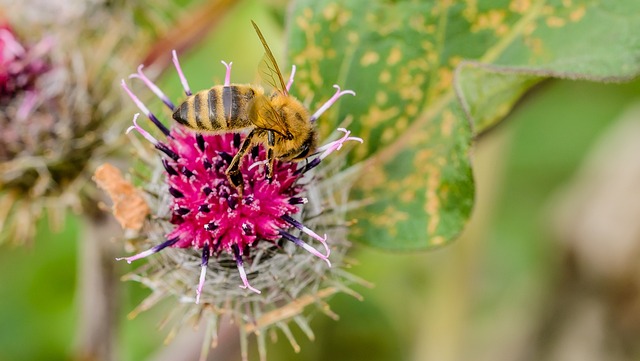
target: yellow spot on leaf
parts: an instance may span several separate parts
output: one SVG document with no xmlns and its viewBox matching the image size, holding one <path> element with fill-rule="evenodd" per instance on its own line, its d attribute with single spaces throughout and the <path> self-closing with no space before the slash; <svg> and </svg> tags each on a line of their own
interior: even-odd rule
<svg viewBox="0 0 640 361">
<path fill-rule="evenodd" d="M 364 159 L 368 154 L 371 150 L 366 146 L 363 146 L 359 147 L 355 147 L 354 155 L 356 159 Z M 365 128 L 361 133 L 362 134 L 357 134 L 364 139 L 370 139 L 369 134 L 370 136 L 371 131 L 367 129 L 369 128 Z M 367 188 L 364 182 L 361 182 L 360 185 L 364 191 Z"/>
<path fill-rule="evenodd" d="M 536 29 L 536 24 L 535 22 L 531 22 L 529 23 L 524 25 L 522 32 L 525 36 L 531 35 Z"/>
<path fill-rule="evenodd" d="M 379 55 L 377 52 L 371 51 L 367 51 L 362 57 L 360 61 L 361 66 L 369 66 L 369 65 L 377 63 L 379 59 Z"/>
<path fill-rule="evenodd" d="M 352 16 L 351 12 L 346 10 L 345 8 L 338 12 L 337 23 L 340 27 L 343 27 L 348 23 Z"/>
<path fill-rule="evenodd" d="M 427 22 L 423 14 L 414 14 L 410 16 L 409 21 L 409 26 L 414 30 L 418 32 L 426 32 L 425 26 Z"/>
<path fill-rule="evenodd" d="M 451 136 L 454 123 L 455 124 L 456 117 L 455 116 L 451 110 L 447 109 L 443 111 L 442 118 L 441 129 L 441 133 L 444 137 L 448 137 Z"/>
<path fill-rule="evenodd" d="M 397 227 L 398 223 L 405 221 L 409 219 L 409 215 L 405 212 L 400 211 L 393 207 L 389 206 L 384 210 L 382 214 L 372 216 L 372 223 L 378 226 L 378 227 L 386 229 L 393 238 L 398 235 Z"/>
<path fill-rule="evenodd" d="M 422 86 L 422 82 L 418 82 L 402 86 L 399 93 L 401 98 L 404 100 L 412 100 L 417 101 L 422 99 L 423 95 Z"/>
<path fill-rule="evenodd" d="M 462 57 L 458 56 L 452 56 L 449 60 L 449 62 L 448 62 L 451 68 L 454 68 L 463 60 Z"/>
<path fill-rule="evenodd" d="M 437 190 L 440 182 L 440 169 L 432 165 L 425 167 L 429 169 L 425 193 L 425 200 L 424 210 L 428 217 L 427 228 L 427 235 L 434 235 L 440 222 L 440 213 L 439 215 L 440 201 Z"/>
<path fill-rule="evenodd" d="M 438 69 L 437 80 L 438 81 L 434 89 L 435 94 L 444 92 L 451 88 L 453 81 L 453 72 L 448 68 L 443 67 Z"/>
<path fill-rule="evenodd" d="M 544 43 L 540 38 L 532 37 L 526 37 L 524 40 L 525 45 L 530 48 L 533 54 L 537 56 L 540 56 L 544 54 Z"/>
<path fill-rule="evenodd" d="M 374 24 L 375 24 L 379 21 L 375 14 L 372 12 L 366 12 L 365 18 L 367 22 Z"/>
<path fill-rule="evenodd" d="M 581 20 L 584 16 L 586 12 L 586 9 L 584 5 L 580 5 L 579 7 L 574 10 L 570 13 L 569 18 L 572 22 L 576 22 Z"/>
<path fill-rule="evenodd" d="M 409 203 L 416 200 L 416 195 L 415 188 L 414 190 L 412 186 L 411 188 L 405 188 L 405 190 L 401 191 L 399 195 L 399 198 L 401 202 L 405 203 Z"/>
<path fill-rule="evenodd" d="M 478 13 L 478 11 L 477 0 L 465 0 L 466 6 L 462 13 L 463 16 L 467 21 L 472 22 L 474 21 Z"/>
<path fill-rule="evenodd" d="M 315 85 L 320 87 L 323 83 L 323 78 L 320 73 L 319 66 L 320 61 L 324 59 L 325 55 L 324 56 L 323 48 L 317 45 L 316 33 L 320 32 L 320 25 L 315 23 L 310 23 L 303 17 L 298 17 L 296 20 L 297 25 L 303 30 L 305 35 L 307 44 L 306 48 L 302 51 L 293 59 L 295 63 L 301 64 L 308 63 L 310 64 L 309 71 L 309 80 Z M 306 17 L 306 8 L 303 12 Z"/>
<path fill-rule="evenodd" d="M 423 169 L 425 164 L 433 163 L 433 150 L 429 149 L 424 149 L 417 151 L 414 157 L 413 164 L 416 169 Z"/>
<path fill-rule="evenodd" d="M 565 24 L 565 19 L 555 16 L 551 16 L 546 19 L 546 24 L 551 28 L 556 28 L 563 27 Z"/>
<path fill-rule="evenodd" d="M 423 91 L 423 87 L 425 80 L 425 74 L 421 72 L 420 73 L 410 72 L 406 67 L 402 67 L 400 71 L 397 81 L 397 88 L 399 89 L 399 93 L 400 97 L 404 100 L 422 100 L 424 92 Z"/>
<path fill-rule="evenodd" d="M 443 14 L 445 14 L 449 7 L 451 7 L 453 0 L 441 0 L 433 3 L 435 4 L 431 10 L 431 14 L 435 17 L 437 17 Z"/>
<path fill-rule="evenodd" d="M 421 70 L 421 71 L 426 73 L 430 70 L 430 66 L 426 59 L 422 58 L 416 58 L 418 59 L 413 59 L 408 62 L 407 66 L 412 69 L 416 69 Z"/>
<path fill-rule="evenodd" d="M 380 73 L 379 78 L 379 82 L 385 84 L 383 83 L 388 83 L 391 79 L 391 75 L 389 71 L 388 70 L 384 70 Z"/>
<path fill-rule="evenodd" d="M 498 105 L 495 112 L 496 116 L 500 118 L 500 117 L 505 116 L 508 114 L 512 107 L 511 106 L 509 103 L 504 103 L 499 105 Z"/>
<path fill-rule="evenodd" d="M 335 18 L 338 11 L 338 5 L 335 3 L 329 3 L 322 11 L 323 16 L 327 21 L 332 20 Z"/>
<path fill-rule="evenodd" d="M 408 124 L 408 118 L 403 116 L 401 117 L 399 117 L 395 122 L 395 127 L 398 131 L 398 132 L 402 131 L 407 128 Z"/>
<path fill-rule="evenodd" d="M 442 236 L 436 236 L 432 238 L 430 243 L 434 245 L 440 245 L 444 243 L 445 242 L 445 238 Z"/>
<path fill-rule="evenodd" d="M 367 125 L 368 127 L 373 128 L 383 124 L 391 119 L 396 117 L 400 112 L 399 107 L 392 107 L 383 109 L 377 105 L 375 105 L 370 108 L 368 113 L 362 116 L 362 123 Z"/>
<path fill-rule="evenodd" d="M 359 42 L 359 37 L 358 33 L 354 31 L 350 31 L 347 35 L 347 39 L 350 43 L 354 44 Z"/>
<path fill-rule="evenodd" d="M 411 203 L 415 203 L 417 198 L 417 194 L 422 191 L 424 179 L 416 172 L 411 172 L 410 174 L 404 177 L 400 182 L 400 187 L 397 191 L 398 196 L 401 201 L 406 204 Z"/>
<path fill-rule="evenodd" d="M 399 62 L 402 58 L 402 53 L 399 47 L 393 47 L 387 59 L 387 64 L 392 65 L 394 65 Z"/>
<path fill-rule="evenodd" d="M 413 116 L 417 114 L 418 110 L 418 105 L 414 103 L 411 103 L 405 107 L 405 110 L 408 115 Z"/>
<path fill-rule="evenodd" d="M 308 19 L 311 20 L 313 17 L 313 12 L 311 8 L 308 7 L 303 10 L 303 16 Z"/>
<path fill-rule="evenodd" d="M 522 14 L 528 11 L 531 6 L 531 0 L 512 0 L 509 5 L 509 9 L 514 12 L 517 13 Z"/>
<path fill-rule="evenodd" d="M 439 60 L 439 55 L 437 52 L 433 51 L 432 52 L 428 52 L 426 56 L 427 61 L 431 64 L 437 64 Z"/>
<path fill-rule="evenodd" d="M 378 105 L 382 105 L 386 103 L 388 100 L 388 95 L 385 91 L 379 90 L 378 89 L 375 96 L 376 102 Z"/>
<path fill-rule="evenodd" d="M 364 191 L 370 193 L 374 191 L 379 190 L 384 187 L 387 183 L 387 177 L 382 168 L 377 166 L 371 166 L 362 172 L 364 176 L 358 181 L 359 187 Z M 367 148 L 365 147 L 355 147 L 358 148 Z"/>
<path fill-rule="evenodd" d="M 419 129 L 414 132 L 412 131 L 410 138 L 408 140 L 408 144 L 406 144 L 410 147 L 416 147 L 418 146 L 423 147 L 425 143 L 426 145 L 431 139 L 431 134 L 423 128 Z"/>
<path fill-rule="evenodd" d="M 497 36 L 502 36 L 506 34 L 509 30 L 508 26 L 504 24 L 504 20 L 506 15 L 505 11 L 501 10 L 491 10 L 486 13 L 479 14 L 476 22 L 472 25 L 471 30 L 473 32 L 477 32 L 483 30 L 493 30 Z"/>
<path fill-rule="evenodd" d="M 341 7 L 338 3 L 330 3 L 323 9 L 322 13 L 325 20 L 330 23 L 329 28 L 332 31 L 337 31 L 341 28 L 350 20 L 351 16 L 351 12 L 346 9 Z"/>
<path fill-rule="evenodd" d="M 386 144 L 390 143 L 395 137 L 396 134 L 393 128 L 389 127 L 386 127 L 383 131 L 381 137 L 382 142 Z"/>
</svg>

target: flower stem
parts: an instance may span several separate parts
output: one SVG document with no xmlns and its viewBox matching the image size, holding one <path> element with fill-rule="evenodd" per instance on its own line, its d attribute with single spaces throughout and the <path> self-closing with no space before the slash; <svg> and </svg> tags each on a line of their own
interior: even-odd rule
<svg viewBox="0 0 640 361">
<path fill-rule="evenodd" d="M 90 360 L 107 361 L 116 360 L 115 349 L 117 325 L 118 320 L 117 316 L 119 287 L 119 278 L 113 261 L 117 247 L 110 239 L 121 232 L 119 224 L 113 218 L 95 214 L 83 218 L 82 235 L 78 244 L 79 249 L 78 295 L 80 306 L 80 315 L 77 327 L 77 360 Z"/>
</svg>

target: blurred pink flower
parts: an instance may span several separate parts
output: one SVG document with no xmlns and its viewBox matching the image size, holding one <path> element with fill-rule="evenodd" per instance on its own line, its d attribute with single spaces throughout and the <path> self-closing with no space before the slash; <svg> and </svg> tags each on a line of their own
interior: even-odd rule
<svg viewBox="0 0 640 361">
<path fill-rule="evenodd" d="M 12 99 L 24 92 L 36 92 L 36 79 L 51 68 L 50 63 L 46 57 L 53 44 L 52 38 L 46 38 L 35 44 L 25 44 L 20 41 L 12 29 L 9 25 L 0 23 L 0 104 L 6 104 Z M 31 103 L 28 99 L 33 98 L 33 96 L 27 96 L 24 102 Z"/>
</svg>

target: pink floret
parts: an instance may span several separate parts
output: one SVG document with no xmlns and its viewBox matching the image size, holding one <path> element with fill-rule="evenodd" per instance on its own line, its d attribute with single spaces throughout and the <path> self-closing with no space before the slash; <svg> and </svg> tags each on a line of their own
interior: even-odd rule
<svg viewBox="0 0 640 361">
<path fill-rule="evenodd" d="M 173 247 L 202 249 L 207 242 L 216 252 L 224 251 L 232 254 L 232 246 L 237 245 L 241 251 L 258 239 L 274 241 L 280 238 L 279 230 L 290 228 L 289 224 L 282 219 L 282 215 L 290 215 L 298 212 L 298 207 L 289 203 L 290 197 L 299 197 L 303 187 L 294 185 L 298 177 L 295 173 L 296 167 L 294 163 L 275 162 L 273 181 L 266 180 L 265 166 L 260 165 L 249 170 L 251 164 L 265 159 L 266 153 L 260 145 L 257 151 L 250 152 L 242 162 L 241 170 L 245 184 L 242 198 L 229 182 L 225 173 L 230 160 L 238 151 L 238 147 L 243 137 L 238 140 L 238 135 L 229 134 L 215 135 L 203 135 L 205 146 L 203 151 L 199 147 L 194 133 L 181 131 L 174 128 L 166 144 L 170 149 L 180 156 L 179 161 L 167 160 L 168 165 L 174 169 L 177 174 L 167 174 L 169 186 L 182 193 L 182 197 L 174 198 L 172 206 L 173 214 L 172 222 L 176 225 L 175 229 L 167 235 L 168 240 L 179 236 L 180 240 Z"/>
</svg>

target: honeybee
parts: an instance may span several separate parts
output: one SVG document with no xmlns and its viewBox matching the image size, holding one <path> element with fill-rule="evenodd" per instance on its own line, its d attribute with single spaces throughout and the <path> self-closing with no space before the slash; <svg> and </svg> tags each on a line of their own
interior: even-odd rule
<svg viewBox="0 0 640 361">
<path fill-rule="evenodd" d="M 274 89 L 273 93 L 268 97 L 261 86 L 233 84 L 217 85 L 189 96 L 173 113 L 173 119 L 185 126 L 199 132 L 222 133 L 240 131 L 250 131 L 226 170 L 226 174 L 231 184 L 242 194 L 243 180 L 240 167 L 244 155 L 250 150 L 252 145 L 263 144 L 267 150 L 267 178 L 272 179 L 275 159 L 297 162 L 302 160 L 315 151 L 317 144 L 317 133 L 308 110 L 302 103 L 288 93 L 282 74 L 270 49 L 257 25 L 252 21 L 253 26 L 265 50 L 265 55 L 262 66 L 265 78 Z"/>
</svg>

